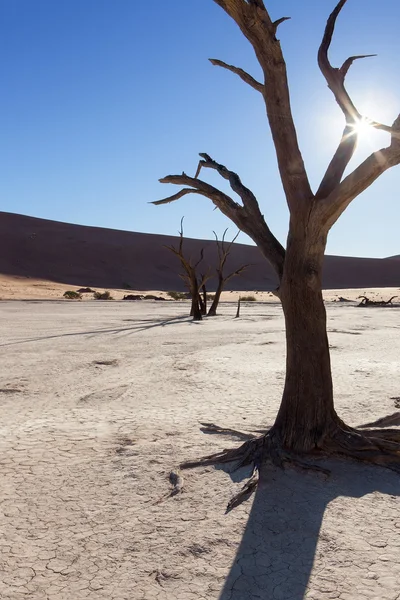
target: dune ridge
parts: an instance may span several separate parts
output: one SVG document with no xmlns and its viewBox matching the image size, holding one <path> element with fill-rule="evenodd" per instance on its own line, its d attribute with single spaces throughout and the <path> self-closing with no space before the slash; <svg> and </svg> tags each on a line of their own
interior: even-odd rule
<svg viewBox="0 0 400 600">
<path fill-rule="evenodd" d="M 163 246 L 177 243 L 177 237 L 154 234 L 141 233 L 70 224 L 11 213 L 0 212 L 0 275 L 12 277 L 22 277 L 67 284 L 73 281 L 76 285 L 109 288 L 130 288 L 138 290 L 184 290 L 183 283 L 179 276 L 180 269 L 177 259 Z M 400 286 L 400 255 L 384 259 L 326 256 L 323 283 L 325 289 L 370 288 L 395 287 Z M 229 258 L 228 270 L 234 270 L 243 264 L 251 264 L 240 277 L 232 278 L 226 289 L 270 291 L 276 287 L 277 281 L 273 270 L 255 246 L 235 243 Z M 206 251 L 202 270 L 214 268 L 217 254 L 214 241 L 187 238 L 185 242 L 186 254 L 197 257 L 202 247 Z M 208 286 L 212 291 L 215 281 L 211 280 Z"/>
</svg>

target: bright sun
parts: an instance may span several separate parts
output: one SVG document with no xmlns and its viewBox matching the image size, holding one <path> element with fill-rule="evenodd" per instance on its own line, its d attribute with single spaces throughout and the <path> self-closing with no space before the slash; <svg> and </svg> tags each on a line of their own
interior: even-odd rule
<svg viewBox="0 0 400 600">
<path fill-rule="evenodd" d="M 353 130 L 354 128 L 354 133 L 358 135 L 360 139 L 361 138 L 365 138 L 364 139 L 370 136 L 372 129 L 372 122 L 368 119 L 364 118 L 360 118 L 356 124 L 352 125 Z"/>
</svg>

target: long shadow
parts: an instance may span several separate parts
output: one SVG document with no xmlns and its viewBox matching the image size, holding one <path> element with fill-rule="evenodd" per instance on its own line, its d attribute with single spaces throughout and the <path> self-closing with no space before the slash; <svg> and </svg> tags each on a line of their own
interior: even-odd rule
<svg viewBox="0 0 400 600">
<path fill-rule="evenodd" d="M 302 600 L 306 597 L 316 599 L 340 597 L 336 595 L 326 595 L 326 579 L 320 579 L 318 568 L 322 571 L 338 593 L 348 591 L 348 584 L 359 570 L 356 556 L 351 577 L 344 567 L 354 556 L 347 544 L 353 543 L 356 550 L 365 543 L 367 547 L 370 534 L 367 523 L 354 521 L 354 516 L 360 511 L 355 507 L 353 519 L 348 514 L 343 515 L 343 522 L 335 513 L 335 518 L 344 532 L 331 541 L 319 535 L 326 508 L 333 501 L 342 496 L 354 498 L 354 502 L 366 495 L 376 492 L 393 496 L 400 496 L 400 479 L 398 475 L 386 469 L 336 460 L 324 461 L 323 466 L 331 469 L 331 476 L 327 479 L 323 476 L 289 470 L 283 471 L 270 466 L 263 469 L 246 528 L 236 556 L 220 596 L 220 600 Z M 319 555 L 316 572 L 312 571 L 318 543 L 326 552 L 322 564 Z M 380 525 L 381 509 L 375 511 L 372 520 L 379 531 Z M 358 592 L 358 581 L 353 581 L 355 595 L 350 598 L 365 598 L 363 591 Z M 392 598 L 377 591 L 373 598 Z M 389 518 L 384 524 L 392 531 L 393 520 Z M 363 551 L 368 555 L 368 549 Z"/>
<path fill-rule="evenodd" d="M 5 346 L 11 346 L 26 343 L 66 337 L 92 336 L 101 334 L 136 333 L 157 327 L 162 327 L 178 323 L 185 323 L 185 322 L 196 325 L 200 322 L 192 321 L 192 317 L 184 316 L 180 316 L 167 319 L 154 319 L 151 324 L 142 325 L 141 323 L 149 321 L 148 319 L 144 320 L 137 319 L 139 326 L 134 326 L 118 328 L 106 328 L 86 331 L 74 332 L 44 336 L 33 338 L 29 338 L 22 340 L 0 344 L 0 347 Z"/>
</svg>

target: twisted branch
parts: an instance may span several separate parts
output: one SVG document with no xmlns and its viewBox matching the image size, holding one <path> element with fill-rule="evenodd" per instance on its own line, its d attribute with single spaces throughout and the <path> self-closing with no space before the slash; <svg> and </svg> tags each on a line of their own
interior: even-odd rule
<svg viewBox="0 0 400 600">
<path fill-rule="evenodd" d="M 199 161 L 197 170 L 195 176 L 196 179 L 200 173 L 202 168 L 209 168 L 217 171 L 221 177 L 228 181 L 233 191 L 238 194 L 248 212 L 259 218 L 261 215 L 258 203 L 254 195 L 249 188 L 243 185 L 238 175 L 234 172 L 229 170 L 223 165 L 218 163 L 205 153 L 199 153 L 203 160 Z"/>
<path fill-rule="evenodd" d="M 259 247 L 261 251 L 274 268 L 280 279 L 282 275 L 285 256 L 285 251 L 283 247 L 273 234 L 267 225 L 261 213 L 255 196 L 247 187 L 243 185 L 238 175 L 215 161 L 207 154 L 201 153 L 202 160 L 200 160 L 194 179 L 182 172 L 182 175 L 170 175 L 161 179 L 160 183 L 170 183 L 187 186 L 179 192 L 164 199 L 152 202 L 152 204 L 159 205 L 172 202 L 192 192 L 209 198 L 222 213 L 234 222 L 237 227 L 248 235 Z M 213 168 L 225 179 L 229 181 L 232 189 L 242 200 L 243 206 L 236 202 L 228 195 L 211 185 L 197 178 L 202 168 Z"/>
</svg>

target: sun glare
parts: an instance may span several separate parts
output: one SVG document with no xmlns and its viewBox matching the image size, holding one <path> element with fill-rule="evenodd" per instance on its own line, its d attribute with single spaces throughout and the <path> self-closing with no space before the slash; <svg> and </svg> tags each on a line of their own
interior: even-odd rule
<svg viewBox="0 0 400 600">
<path fill-rule="evenodd" d="M 372 126 L 372 122 L 368 119 L 364 118 L 362 118 L 357 121 L 357 123 L 352 126 L 353 129 L 355 134 L 360 138 L 364 139 L 369 138 L 373 128 Z"/>
</svg>

